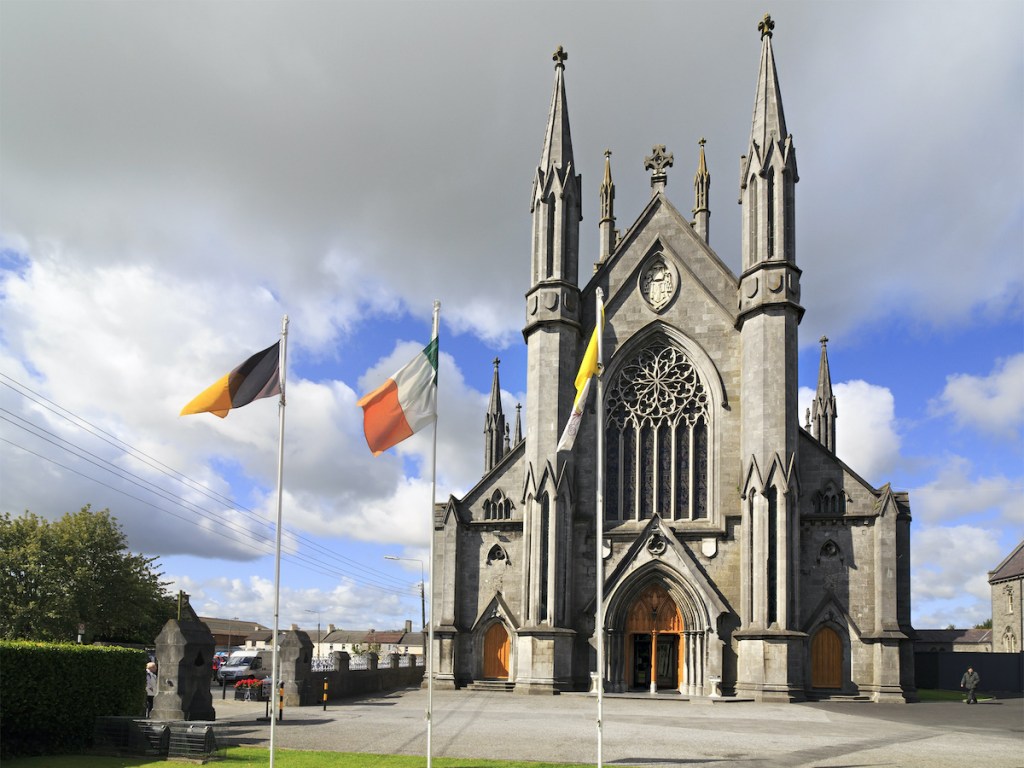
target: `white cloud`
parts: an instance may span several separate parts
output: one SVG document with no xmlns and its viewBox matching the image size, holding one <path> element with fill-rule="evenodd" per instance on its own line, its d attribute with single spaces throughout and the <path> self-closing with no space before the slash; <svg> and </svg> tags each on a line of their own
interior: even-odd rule
<svg viewBox="0 0 1024 768">
<path fill-rule="evenodd" d="M 915 526 L 912 542 L 912 603 L 918 608 L 935 603 L 954 602 L 971 596 L 982 604 L 990 603 L 990 592 L 987 580 L 987 571 L 995 567 L 1003 556 L 998 539 L 998 532 L 965 524 L 945 527 L 931 526 Z"/>
<path fill-rule="evenodd" d="M 1019 353 L 1008 358 L 999 360 L 990 374 L 985 377 L 959 373 L 948 376 L 944 390 L 939 397 L 930 404 L 933 413 L 952 416 L 959 427 L 974 428 L 991 435 L 1019 439 L 1021 426 L 1024 422 L 1024 353 Z"/>
<path fill-rule="evenodd" d="M 939 475 L 930 482 L 911 491 L 915 519 L 930 525 L 964 518 L 970 516 L 994 515 L 999 524 L 1006 526 L 1024 525 L 1024 490 L 1019 479 L 1013 479 L 1001 476 L 972 477 L 973 466 L 969 460 L 959 456 L 948 456 L 941 462 Z"/>
<path fill-rule="evenodd" d="M 860 380 L 834 384 L 833 391 L 837 401 L 836 450 L 837 456 L 855 471 L 873 484 L 881 484 L 890 476 L 900 463 L 901 438 L 897 428 L 894 397 L 889 389 Z M 815 398 L 814 390 L 806 387 L 799 390 L 800 413 L 805 413 Z"/>
</svg>

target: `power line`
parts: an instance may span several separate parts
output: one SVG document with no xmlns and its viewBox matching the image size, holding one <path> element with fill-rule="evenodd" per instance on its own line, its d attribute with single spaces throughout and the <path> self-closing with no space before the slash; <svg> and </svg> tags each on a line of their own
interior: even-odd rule
<svg viewBox="0 0 1024 768">
<path fill-rule="evenodd" d="M 0 372 L 0 376 L 10 382 L 0 382 L 16 393 L 32 401 L 78 428 L 94 436 L 128 456 L 145 464 L 192 490 L 196 491 L 221 504 L 232 511 L 240 511 L 251 515 L 273 532 L 273 524 L 256 512 L 223 495 L 209 489 L 204 485 L 97 426 L 4 373 Z M 297 532 L 281 528 L 292 540 L 303 543 L 327 557 L 349 567 L 370 573 L 375 579 L 383 579 L 398 584 L 400 580 L 327 548 L 315 541 Z M 23 390 L 16 389 L 12 384 Z"/>
<path fill-rule="evenodd" d="M 204 527 L 199 521 L 159 506 L 12 441 L 1 438 L 5 442 L 36 457 L 167 514 L 233 541 L 240 534 L 261 547 L 270 547 L 271 539 L 250 531 L 234 521 L 226 521 L 215 513 L 116 465 L 79 445 L 5 409 L 0 410 L 14 418 L 0 417 L 5 421 L 52 445 L 117 477 L 213 523 L 213 528 Z M 138 461 L 233 511 L 246 513 L 272 531 L 274 527 L 257 513 L 210 489 L 193 479 L 130 445 L 1 372 L 0 376 L 12 383 L 0 382 L 13 391 L 133 459 Z M 293 563 L 322 574 L 342 578 L 377 590 L 394 594 L 404 594 L 407 589 L 396 589 L 403 581 L 344 556 L 301 534 L 284 528 L 283 531 L 296 546 L 303 544 L 322 555 L 315 558 L 298 550 L 284 555 Z M 322 557 L 341 563 L 339 567 L 331 567 Z M 218 527 L 224 524 L 237 533 L 232 535 Z M 354 575 L 347 569 L 353 568 L 370 576 Z"/>
</svg>

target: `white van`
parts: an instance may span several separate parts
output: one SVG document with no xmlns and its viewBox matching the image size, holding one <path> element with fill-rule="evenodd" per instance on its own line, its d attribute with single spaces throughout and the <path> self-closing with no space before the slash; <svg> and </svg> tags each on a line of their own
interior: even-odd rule
<svg viewBox="0 0 1024 768">
<path fill-rule="evenodd" d="M 218 680 L 227 683 L 232 683 L 242 679 L 251 678 L 262 679 L 271 676 L 272 658 L 272 650 L 247 650 L 232 652 L 226 662 L 222 664 L 217 673 Z"/>
</svg>

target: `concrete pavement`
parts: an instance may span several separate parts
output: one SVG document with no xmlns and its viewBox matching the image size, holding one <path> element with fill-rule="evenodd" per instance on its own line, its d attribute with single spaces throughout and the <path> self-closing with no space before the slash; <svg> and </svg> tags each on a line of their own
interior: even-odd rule
<svg viewBox="0 0 1024 768">
<path fill-rule="evenodd" d="M 998 768 L 1024 768 L 1024 699 L 991 700 L 971 707 L 951 701 L 892 706 L 858 702 L 768 704 L 659 696 L 608 697 L 604 700 L 603 756 L 605 765 L 668 768 L 734 765 L 755 768 L 899 767 L 958 768 L 965 764 Z M 581 693 L 547 697 L 465 691 L 435 691 L 433 701 L 432 756 L 597 763 L 596 698 Z M 274 729 L 277 748 L 416 755 L 426 755 L 426 690 L 414 689 L 329 703 L 326 712 L 320 707 L 290 708 Z M 236 744 L 269 745 L 269 724 L 255 721 L 265 712 L 265 704 L 214 699 L 218 720 L 231 722 L 231 736 Z"/>
</svg>

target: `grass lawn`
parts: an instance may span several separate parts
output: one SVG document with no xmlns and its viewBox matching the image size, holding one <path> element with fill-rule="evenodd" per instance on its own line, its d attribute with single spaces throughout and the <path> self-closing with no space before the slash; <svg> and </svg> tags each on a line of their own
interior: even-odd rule
<svg viewBox="0 0 1024 768">
<path fill-rule="evenodd" d="M 426 765 L 426 756 L 382 755 L 288 750 L 277 749 L 275 755 L 275 767 L 288 768 L 421 768 Z M 54 755 L 3 760 L 4 768 L 182 768 L 182 762 L 143 757 L 127 757 Z M 591 764 L 546 763 L 434 757 L 431 764 L 440 768 L 585 768 Z M 227 768 L 262 768 L 269 765 L 269 750 L 250 747 L 227 748 L 225 758 L 211 761 L 208 765 Z"/>
<path fill-rule="evenodd" d="M 964 700 L 967 692 L 960 690 L 926 689 L 917 689 L 918 698 L 922 701 L 954 701 L 959 702 Z M 992 697 L 979 694 L 977 697 L 979 701 L 991 699 Z"/>
</svg>

